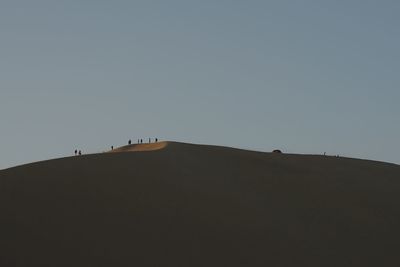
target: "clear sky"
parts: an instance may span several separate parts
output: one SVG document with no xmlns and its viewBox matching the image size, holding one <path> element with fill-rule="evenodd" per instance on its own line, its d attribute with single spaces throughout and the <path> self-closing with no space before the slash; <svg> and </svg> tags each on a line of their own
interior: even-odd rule
<svg viewBox="0 0 400 267">
<path fill-rule="evenodd" d="M 294 153 L 326 153 L 400 163 L 400 0 L 292 1 L 227 1 L 219 0 L 101 1 L 75 0 L 61 1 L 1 0 L 0 8 L 0 169 L 29 162 L 72 155 L 75 148 L 91 153 L 107 150 L 111 147 L 126 144 L 128 139 L 155 137 L 166 140 L 223 145 L 265 151 L 277 148 Z"/>
</svg>

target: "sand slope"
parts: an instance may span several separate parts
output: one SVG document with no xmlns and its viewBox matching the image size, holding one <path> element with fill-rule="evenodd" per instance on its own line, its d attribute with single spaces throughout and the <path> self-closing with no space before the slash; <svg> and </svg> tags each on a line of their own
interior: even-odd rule
<svg viewBox="0 0 400 267">
<path fill-rule="evenodd" d="M 127 153 L 107 153 L 60 159 L 31 164 L 0 171 L 0 266 L 238 266 L 400 266 L 398 251 L 400 241 L 400 167 L 396 165 L 360 160 L 342 158 L 262 153 L 219 147 L 169 143 L 162 149 Z"/>
</svg>

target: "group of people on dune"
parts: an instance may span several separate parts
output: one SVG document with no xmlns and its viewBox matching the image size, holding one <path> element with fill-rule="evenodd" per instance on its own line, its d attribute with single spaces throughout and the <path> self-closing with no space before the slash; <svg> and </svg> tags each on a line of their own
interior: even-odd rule
<svg viewBox="0 0 400 267">
<path fill-rule="evenodd" d="M 143 139 L 138 139 L 137 142 L 137 144 L 143 144 Z M 132 140 L 130 139 L 129 138 L 128 145 L 132 145 Z M 148 143 L 151 143 L 152 142 L 152 138 L 149 138 L 148 141 Z M 154 138 L 154 142 L 156 143 L 158 142 L 158 138 Z M 111 150 L 115 149 L 114 148 L 114 146 L 111 146 Z"/>
<path fill-rule="evenodd" d="M 75 156 L 80 155 L 82 155 L 82 151 L 80 150 L 75 149 L 74 154 L 75 152 Z M 137 142 L 137 144 L 143 144 L 143 139 L 138 139 Z M 128 145 L 132 145 L 132 140 L 130 139 L 129 138 Z M 152 142 L 152 138 L 149 138 L 148 141 L 148 143 L 151 143 Z M 158 142 L 158 138 L 154 138 L 154 142 L 156 143 Z M 114 148 L 114 146 L 111 146 L 111 150 L 115 149 Z"/>
<path fill-rule="evenodd" d="M 137 144 L 142 144 L 143 143 L 143 139 L 138 139 L 137 142 Z M 158 142 L 158 138 L 155 138 L 154 141 L 156 144 Z M 150 137 L 148 140 L 148 143 L 151 143 L 152 139 Z M 128 142 L 128 145 L 131 145 L 132 143 L 132 142 L 130 139 Z"/>
</svg>

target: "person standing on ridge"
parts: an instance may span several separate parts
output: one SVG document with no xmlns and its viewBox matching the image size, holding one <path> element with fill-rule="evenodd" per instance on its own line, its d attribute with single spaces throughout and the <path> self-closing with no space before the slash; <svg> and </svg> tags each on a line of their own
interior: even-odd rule
<svg viewBox="0 0 400 267">
<path fill-rule="evenodd" d="M 75 156 L 76 156 L 78 152 L 75 148 Z"/>
<path fill-rule="evenodd" d="M 130 141 L 129 139 L 128 144 L 131 145 L 131 140 Z"/>
<path fill-rule="evenodd" d="M 79 150 L 78 154 L 81 155 L 82 155 L 81 150 Z"/>
<path fill-rule="evenodd" d="M 158 138 L 155 138 L 155 142 L 157 143 L 158 142 Z"/>
</svg>

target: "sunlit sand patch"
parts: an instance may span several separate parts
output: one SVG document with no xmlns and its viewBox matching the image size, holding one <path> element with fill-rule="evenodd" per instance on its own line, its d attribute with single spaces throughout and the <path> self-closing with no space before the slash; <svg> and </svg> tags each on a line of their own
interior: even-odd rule
<svg viewBox="0 0 400 267">
<path fill-rule="evenodd" d="M 153 143 L 135 144 L 129 145 L 117 148 L 107 152 L 117 152 L 133 152 L 148 151 L 152 151 L 159 150 L 165 148 L 168 144 L 168 142 L 156 142 L 158 143 Z"/>
</svg>

